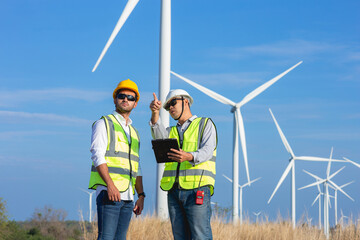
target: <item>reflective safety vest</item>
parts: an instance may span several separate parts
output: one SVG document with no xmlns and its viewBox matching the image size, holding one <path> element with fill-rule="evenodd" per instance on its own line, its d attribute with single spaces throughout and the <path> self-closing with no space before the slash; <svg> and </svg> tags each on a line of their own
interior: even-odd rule
<svg viewBox="0 0 360 240">
<path fill-rule="evenodd" d="M 195 189 L 199 187 L 206 186 L 210 187 L 211 194 L 213 196 L 216 172 L 216 149 L 215 147 L 212 157 L 206 161 L 194 166 L 187 161 L 185 161 L 180 164 L 176 162 L 171 162 L 165 163 L 165 167 L 160 186 L 162 190 L 169 191 L 173 186 L 176 180 L 177 175 L 180 187 L 184 189 Z M 195 118 L 190 124 L 188 128 L 184 131 L 182 146 L 180 144 L 178 131 L 175 125 L 172 127 L 168 138 L 176 138 L 183 151 L 188 152 L 194 152 L 198 150 L 202 139 L 204 129 L 209 120 L 209 118 Z M 210 124 L 213 124 L 210 118 Z"/>
<path fill-rule="evenodd" d="M 137 130 L 129 124 L 131 142 L 130 144 L 124 130 L 114 115 L 110 114 L 101 118 L 104 119 L 107 131 L 108 144 L 105 155 L 105 159 L 109 170 L 109 174 L 115 185 L 120 192 L 124 192 L 129 188 L 130 180 L 131 178 L 133 189 L 133 194 L 135 194 L 134 188 L 138 172 L 139 160 L 139 153 L 140 139 Z M 92 163 L 90 180 L 89 185 L 89 189 L 96 189 L 98 185 L 107 186 L 97 171 L 96 167 Z"/>
</svg>

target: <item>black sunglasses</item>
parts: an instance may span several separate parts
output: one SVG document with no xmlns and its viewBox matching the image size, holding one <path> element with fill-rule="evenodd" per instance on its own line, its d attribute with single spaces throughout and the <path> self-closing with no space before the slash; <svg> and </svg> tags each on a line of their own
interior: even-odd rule
<svg viewBox="0 0 360 240">
<path fill-rule="evenodd" d="M 170 107 L 171 106 L 175 106 L 177 104 L 177 100 L 181 100 L 184 98 L 176 98 L 172 99 L 165 107 L 165 110 L 168 111 L 169 111 Z"/>
<path fill-rule="evenodd" d="M 123 99 L 127 98 L 128 101 L 136 101 L 136 97 L 132 96 L 133 95 L 128 95 L 121 93 L 120 92 L 117 96 L 118 99 Z"/>
</svg>

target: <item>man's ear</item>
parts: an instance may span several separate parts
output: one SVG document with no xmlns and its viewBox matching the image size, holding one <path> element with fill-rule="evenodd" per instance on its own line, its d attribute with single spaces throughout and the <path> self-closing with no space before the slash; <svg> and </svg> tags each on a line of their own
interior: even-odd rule
<svg viewBox="0 0 360 240">
<path fill-rule="evenodd" d="M 138 102 L 135 101 L 134 107 L 132 108 L 136 108 Z"/>
</svg>

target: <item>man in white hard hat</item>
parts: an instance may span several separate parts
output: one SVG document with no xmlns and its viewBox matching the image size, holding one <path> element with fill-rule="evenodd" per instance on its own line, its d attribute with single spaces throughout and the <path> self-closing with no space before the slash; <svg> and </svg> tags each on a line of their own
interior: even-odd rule
<svg viewBox="0 0 360 240">
<path fill-rule="evenodd" d="M 162 108 L 166 109 L 174 120 L 178 121 L 176 125 L 165 129 L 158 114 L 162 104 L 153 93 L 154 98 L 150 105 L 152 113 L 150 124 L 153 137 L 156 139 L 163 138 L 177 138 L 181 150 L 173 149 L 168 155 L 174 162 L 165 163 L 165 167 L 162 179 L 160 185 L 161 189 L 168 192 L 168 205 L 173 234 L 175 240 L 192 239 L 212 239 L 212 234 L 210 222 L 211 214 L 211 210 L 210 197 L 213 195 L 214 189 L 216 169 L 216 154 L 217 138 L 216 127 L 210 118 L 198 117 L 191 113 L 190 107 L 193 103 L 193 99 L 185 90 L 179 89 L 169 91 L 164 104 Z"/>
<path fill-rule="evenodd" d="M 93 124 L 92 130 L 91 147 L 92 158 L 93 162 L 90 175 L 89 188 L 96 190 L 97 199 L 96 197 L 98 220 L 98 240 L 117 239 L 126 240 L 126 236 L 131 217 L 133 212 L 137 215 L 141 214 L 144 206 L 144 201 L 145 195 L 143 188 L 141 171 L 139 154 L 140 140 L 137 130 L 133 127 L 130 117 L 131 111 L 137 106 L 140 96 L 136 83 L 128 79 L 119 83 L 113 92 L 113 98 L 115 106 L 115 110 L 110 114 L 104 116 Z M 134 203 L 135 188 L 138 195 L 138 200 Z"/>
</svg>

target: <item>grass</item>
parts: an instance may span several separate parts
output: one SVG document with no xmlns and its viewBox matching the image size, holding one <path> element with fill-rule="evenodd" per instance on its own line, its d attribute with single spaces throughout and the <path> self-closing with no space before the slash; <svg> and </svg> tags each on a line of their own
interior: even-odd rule
<svg viewBox="0 0 360 240">
<path fill-rule="evenodd" d="M 307 240 L 326 240 L 323 230 L 319 230 L 316 226 L 310 225 L 305 222 L 303 223 L 299 223 L 295 229 L 293 229 L 290 221 L 285 221 L 280 218 L 275 222 L 268 221 L 266 217 L 259 219 L 259 223 L 252 223 L 248 220 L 245 220 L 242 225 L 238 224 L 236 225 L 227 222 L 221 217 L 213 217 L 211 222 L 213 235 L 214 240 L 221 239 L 261 240 L 298 240 L 302 239 Z M 132 218 L 127 235 L 127 240 L 135 240 L 139 239 L 150 240 L 162 240 L 173 239 L 170 221 L 162 221 L 153 215 L 146 215 L 135 218 Z M 335 228 L 331 228 L 331 234 L 330 239 L 337 240 L 360 240 L 360 225 L 349 222 L 343 226 L 339 225 Z M 97 236 L 97 226 L 95 222 L 90 225 L 82 220 L 81 222 L 84 240 L 95 240 Z"/>
</svg>

